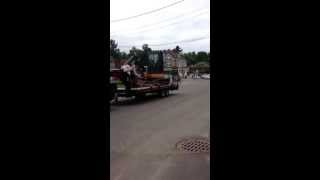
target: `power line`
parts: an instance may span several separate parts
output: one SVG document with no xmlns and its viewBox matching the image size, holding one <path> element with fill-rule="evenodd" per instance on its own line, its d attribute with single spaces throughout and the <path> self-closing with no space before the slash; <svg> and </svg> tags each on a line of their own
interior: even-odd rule
<svg viewBox="0 0 320 180">
<path fill-rule="evenodd" d="M 157 25 L 161 23 L 166 22 L 173 20 L 178 19 L 184 16 L 188 16 L 198 12 L 200 12 L 204 10 L 207 11 L 210 9 L 206 8 L 204 9 L 200 9 L 192 11 L 187 13 L 181 14 L 178 16 L 173 17 L 160 21 L 158 21 L 158 22 L 143 26 L 139 26 L 139 27 L 132 29 L 135 30 L 144 29 L 144 28 L 152 26 L 151 27 L 154 25 Z M 114 34 L 118 32 L 113 32 L 109 34 Z"/>
<path fill-rule="evenodd" d="M 186 18 L 183 18 L 177 21 L 173 21 L 175 22 L 169 24 L 165 24 L 162 26 L 151 26 L 151 28 L 139 28 L 143 30 L 139 31 L 136 31 L 127 33 L 130 35 L 139 33 L 143 32 L 147 32 L 154 29 L 161 29 L 174 25 L 184 23 L 185 21 L 190 19 L 191 18 L 197 17 L 207 13 L 210 11 L 205 11 L 203 12 L 202 12 Z M 120 32 L 119 34 L 123 34 L 129 32 L 127 31 L 122 31 L 124 32 Z M 114 33 L 110 35 L 112 36 L 116 35 L 116 36 L 118 35 Z M 195 21 L 193 20 L 192 20 L 190 21 Z"/>
<path fill-rule="evenodd" d="M 168 24 L 163 26 L 150 28 L 140 31 L 137 31 L 126 34 L 127 35 L 133 35 L 138 33 L 147 32 L 154 29 L 161 29 L 169 27 L 172 27 L 172 25 L 181 24 L 185 22 L 185 21 L 189 19 L 182 19 L 184 20 L 177 21 L 173 23 Z M 208 12 L 204 12 L 199 14 L 198 14 L 192 17 L 196 17 L 204 14 Z M 120 35 L 113 34 L 111 36 L 118 36 Z M 194 21 L 194 20 L 195 19 L 191 20 Z M 122 33 L 124 33 L 123 31 Z"/>
<path fill-rule="evenodd" d="M 161 44 L 151 44 L 148 46 L 162 46 L 176 44 L 183 43 L 187 43 L 201 40 L 211 38 L 209 37 L 202 37 L 198 38 L 186 40 L 173 42 Z"/>
<path fill-rule="evenodd" d="M 178 1 L 174 3 L 168 5 L 157 9 L 142 13 L 137 15 L 124 18 L 119 19 L 111 20 L 111 22 L 118 22 L 128 20 L 130 19 L 139 17 L 145 15 L 153 13 L 159 11 L 163 9 L 168 8 L 175 5 L 180 3 L 184 1 L 185 0 L 182 0 Z"/>
<path fill-rule="evenodd" d="M 196 38 L 185 40 L 178 41 L 166 43 L 160 44 L 148 44 L 148 46 L 162 46 L 175 44 L 188 43 L 197 41 L 206 39 L 211 38 L 208 35 L 207 36 L 203 36 L 203 37 Z M 119 45 L 119 47 L 125 48 L 129 48 L 134 47 L 132 46 L 139 47 L 136 45 L 131 45 L 133 46 L 125 45 Z"/>
</svg>

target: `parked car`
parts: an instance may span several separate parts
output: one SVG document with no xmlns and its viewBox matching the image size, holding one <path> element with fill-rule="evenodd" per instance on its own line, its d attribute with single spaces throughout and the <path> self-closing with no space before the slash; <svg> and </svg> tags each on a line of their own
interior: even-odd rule
<svg viewBox="0 0 320 180">
<path fill-rule="evenodd" d="M 204 79 L 210 79 L 210 74 L 205 74 L 201 75 L 201 78 Z"/>
</svg>

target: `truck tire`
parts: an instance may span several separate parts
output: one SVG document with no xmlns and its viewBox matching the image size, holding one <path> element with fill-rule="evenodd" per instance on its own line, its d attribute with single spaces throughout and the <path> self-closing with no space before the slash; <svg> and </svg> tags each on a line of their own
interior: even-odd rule
<svg viewBox="0 0 320 180">
<path fill-rule="evenodd" d="M 165 97 L 166 95 L 165 90 L 160 90 L 158 93 L 159 97 Z"/>
<path fill-rule="evenodd" d="M 118 103 L 118 95 L 115 91 L 114 96 L 114 102 L 117 103 Z"/>
<path fill-rule="evenodd" d="M 145 98 L 146 94 L 138 94 L 140 95 L 136 95 L 135 97 L 137 100 L 141 100 Z"/>
<path fill-rule="evenodd" d="M 169 89 L 165 90 L 165 96 L 168 97 L 170 93 Z"/>
</svg>

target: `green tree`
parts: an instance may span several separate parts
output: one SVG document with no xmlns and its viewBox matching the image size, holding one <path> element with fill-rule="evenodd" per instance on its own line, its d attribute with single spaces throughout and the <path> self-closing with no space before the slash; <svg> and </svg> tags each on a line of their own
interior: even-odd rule
<svg viewBox="0 0 320 180">
<path fill-rule="evenodd" d="M 190 65 L 192 65 L 196 63 L 196 58 L 194 54 L 190 52 L 186 53 L 184 53 L 183 56 L 186 60 L 187 62 L 188 67 Z"/>
<path fill-rule="evenodd" d="M 121 55 L 120 52 L 121 51 L 117 48 L 118 46 L 118 45 L 115 41 L 115 40 L 110 39 L 110 55 L 116 59 L 119 59 Z"/>
<path fill-rule="evenodd" d="M 209 57 L 207 53 L 208 52 L 201 51 L 197 53 L 197 55 L 196 59 L 197 63 L 200 62 L 208 62 L 209 61 Z"/>
<path fill-rule="evenodd" d="M 128 58 L 128 54 L 125 52 L 120 52 L 120 58 L 123 59 L 127 59 Z"/>
</svg>

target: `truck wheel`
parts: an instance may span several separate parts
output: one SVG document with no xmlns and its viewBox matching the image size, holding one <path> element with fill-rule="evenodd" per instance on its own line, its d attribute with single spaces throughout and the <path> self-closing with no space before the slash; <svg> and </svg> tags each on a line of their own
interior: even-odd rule
<svg viewBox="0 0 320 180">
<path fill-rule="evenodd" d="M 117 103 L 118 101 L 118 97 L 117 93 L 114 93 L 114 102 Z"/>
<path fill-rule="evenodd" d="M 169 96 L 169 90 L 165 90 L 165 96 Z"/>
<path fill-rule="evenodd" d="M 159 97 L 165 97 L 165 91 L 163 90 L 161 90 L 158 92 L 159 94 L 158 93 Z"/>
<path fill-rule="evenodd" d="M 141 99 L 145 98 L 146 94 L 140 94 L 138 95 L 137 95 L 134 97 L 138 100 L 143 100 Z"/>
</svg>

